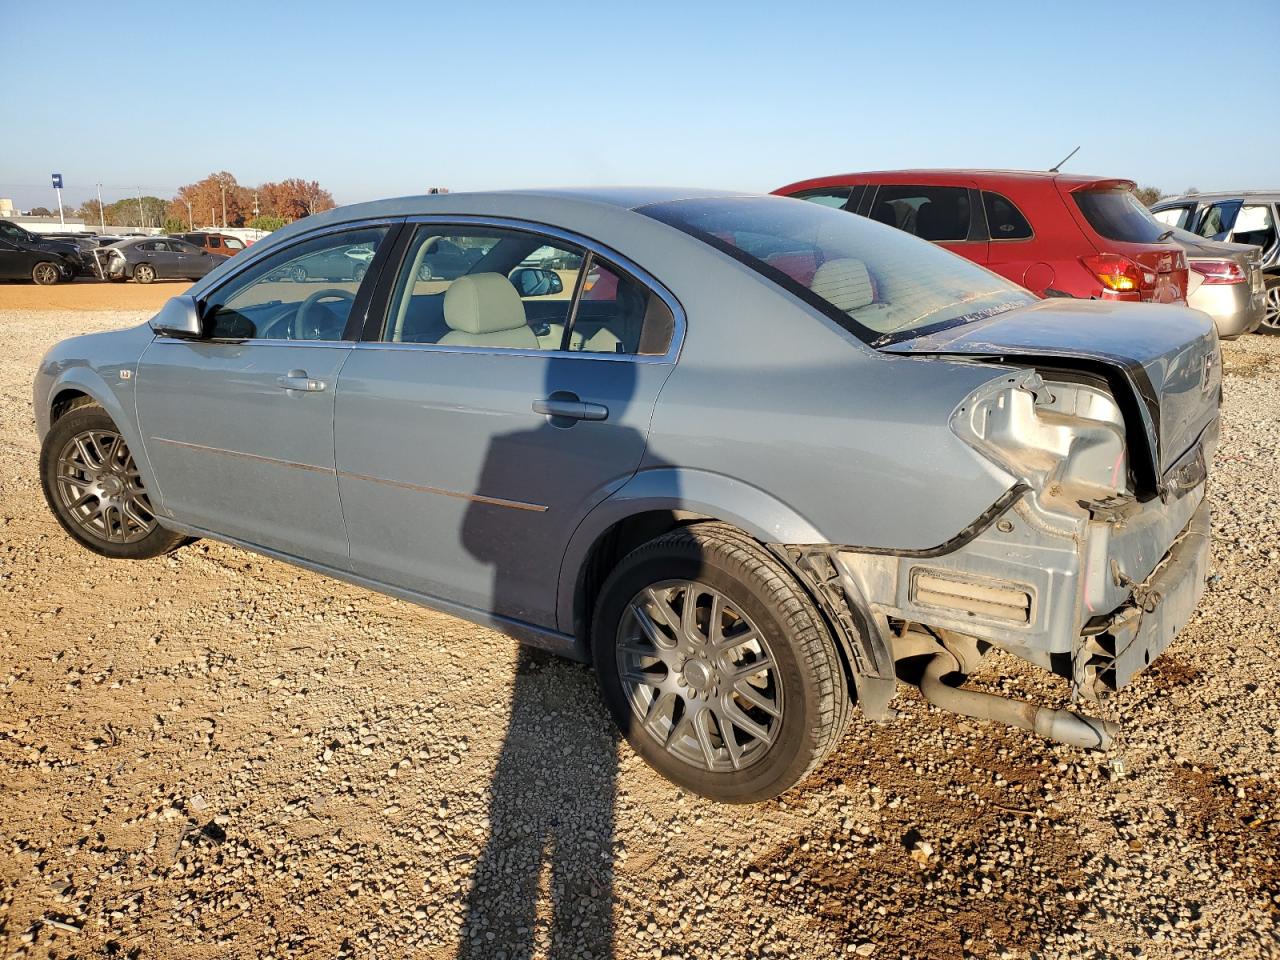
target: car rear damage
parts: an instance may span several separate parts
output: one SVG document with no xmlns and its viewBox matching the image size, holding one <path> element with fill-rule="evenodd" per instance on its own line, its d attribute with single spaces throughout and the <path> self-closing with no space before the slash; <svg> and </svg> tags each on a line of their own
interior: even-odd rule
<svg viewBox="0 0 1280 960">
<path fill-rule="evenodd" d="M 1029 310 L 887 346 L 886 352 L 989 364 L 997 375 L 959 402 L 949 424 L 957 436 L 1016 480 L 1004 497 L 954 539 L 933 549 L 900 552 L 850 547 L 786 546 L 778 550 L 815 591 L 833 623 L 852 630 L 853 665 L 867 712 L 886 714 L 893 681 L 885 666 L 919 658 L 910 674 L 929 701 L 965 715 L 1001 720 L 1077 746 L 1107 748 L 1118 729 L 1115 724 L 1072 711 L 1049 709 L 947 685 L 943 678 L 970 673 L 988 650 L 996 646 L 1069 680 L 1072 699 L 1099 702 L 1123 688 L 1164 650 L 1191 615 L 1203 591 L 1209 560 L 1209 506 L 1205 498 L 1206 468 L 1217 445 L 1221 376 L 1217 339 L 1207 317 L 1182 308 L 1117 308 L 1161 312 L 1139 338 L 1130 324 L 1048 301 Z"/>
</svg>

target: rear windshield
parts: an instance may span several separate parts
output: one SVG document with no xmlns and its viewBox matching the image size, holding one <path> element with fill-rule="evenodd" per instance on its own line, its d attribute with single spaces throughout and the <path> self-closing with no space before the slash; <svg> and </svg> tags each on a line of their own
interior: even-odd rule
<svg viewBox="0 0 1280 960">
<path fill-rule="evenodd" d="M 1076 203 L 1094 231 L 1104 238 L 1122 242 L 1148 243 L 1156 242 L 1169 228 L 1157 221 L 1150 211 L 1127 190 L 1097 190 L 1077 192 L 1073 194 Z"/>
<path fill-rule="evenodd" d="M 725 252 L 823 312 L 859 338 L 875 346 L 991 316 L 1035 302 L 1038 298 L 1024 289 L 940 247 L 871 220 L 817 204 L 778 197 L 741 197 L 671 201 L 639 208 L 639 212 L 677 228 Z"/>
</svg>

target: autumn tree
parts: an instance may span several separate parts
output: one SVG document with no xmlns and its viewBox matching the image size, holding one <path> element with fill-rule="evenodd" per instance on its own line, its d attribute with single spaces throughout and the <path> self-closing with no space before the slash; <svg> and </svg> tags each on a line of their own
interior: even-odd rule
<svg viewBox="0 0 1280 960">
<path fill-rule="evenodd" d="M 55 215 L 55 213 L 49 209 L 42 206 L 32 208 L 28 211 L 28 215 L 33 216 L 49 217 Z"/>
<path fill-rule="evenodd" d="M 1136 188 L 1133 195 L 1145 206 L 1150 207 L 1161 199 L 1165 194 L 1158 188 L 1146 186 Z"/>
<path fill-rule="evenodd" d="M 234 176 L 227 171 L 215 172 L 195 183 L 181 187 L 175 198 L 169 202 L 166 212 L 167 219 L 189 222 L 194 221 L 196 225 L 221 226 L 242 226 L 247 217 L 251 216 L 252 200 L 251 192 L 238 184 Z"/>
<path fill-rule="evenodd" d="M 307 181 L 300 178 L 293 178 L 278 182 L 268 182 L 258 188 L 260 213 L 266 216 L 279 217 L 289 222 L 330 209 L 336 205 L 331 194 L 320 186 L 317 181 Z"/>
</svg>

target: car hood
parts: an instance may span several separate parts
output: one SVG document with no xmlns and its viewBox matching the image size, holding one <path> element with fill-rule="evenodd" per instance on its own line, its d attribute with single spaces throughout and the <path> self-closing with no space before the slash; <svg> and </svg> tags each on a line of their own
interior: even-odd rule
<svg viewBox="0 0 1280 960">
<path fill-rule="evenodd" d="M 80 252 L 79 245 L 71 241 L 52 239 L 37 239 L 33 245 L 36 249 L 47 252 L 55 253 L 66 256 L 79 256 Z"/>
<path fill-rule="evenodd" d="M 883 346 L 883 352 L 914 355 L 960 356 L 1085 372 L 1105 377 L 1126 415 L 1132 448 L 1145 447 L 1151 492 L 1162 492 L 1175 468 L 1217 419 L 1220 400 L 1221 366 L 1215 327 L 1208 315 L 1181 306 L 1048 299 L 1027 307 Z"/>
</svg>

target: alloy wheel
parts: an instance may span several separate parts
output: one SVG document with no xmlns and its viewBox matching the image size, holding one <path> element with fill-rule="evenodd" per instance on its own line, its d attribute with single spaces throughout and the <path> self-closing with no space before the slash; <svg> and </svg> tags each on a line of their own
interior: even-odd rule
<svg viewBox="0 0 1280 960">
<path fill-rule="evenodd" d="M 142 283 L 149 283 L 154 279 L 155 275 L 153 268 L 145 264 L 140 264 L 135 268 L 134 279 Z"/>
<path fill-rule="evenodd" d="M 1280 332 L 1280 282 L 1270 284 L 1266 289 L 1265 298 L 1265 314 L 1263 322 L 1264 326 L 1275 332 Z"/>
<path fill-rule="evenodd" d="M 93 536 L 111 543 L 133 543 L 146 537 L 157 524 L 133 457 L 121 435 L 110 430 L 88 430 L 72 436 L 58 455 L 55 474 L 57 495 L 67 517 Z"/>
<path fill-rule="evenodd" d="M 36 265 L 33 272 L 33 278 L 37 284 L 46 285 L 56 284 L 60 278 L 59 272 L 56 266 L 51 263 L 43 262 Z"/>
<path fill-rule="evenodd" d="M 780 731 L 783 713 L 783 693 L 776 663 L 766 637 L 734 602 L 718 591 L 698 581 L 664 581 L 643 589 L 630 601 L 620 622 L 616 650 L 618 674 L 639 726 L 670 754 L 704 771 L 731 772 L 744 769 L 763 758 Z"/>
</svg>

